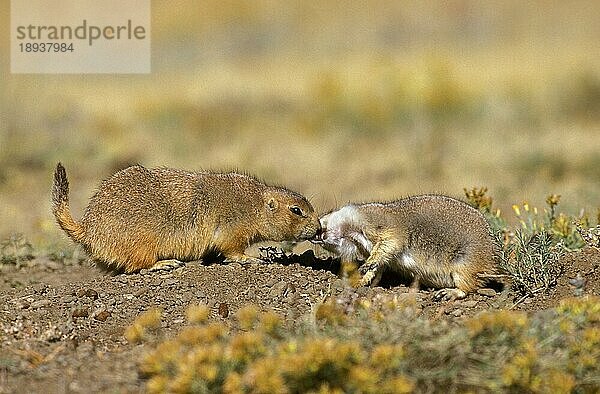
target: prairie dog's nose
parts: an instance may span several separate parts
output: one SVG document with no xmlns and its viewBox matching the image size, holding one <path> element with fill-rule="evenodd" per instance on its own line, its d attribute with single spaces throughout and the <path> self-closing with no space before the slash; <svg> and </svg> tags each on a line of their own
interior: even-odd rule
<svg viewBox="0 0 600 394">
<path fill-rule="evenodd" d="M 316 231 L 315 237 L 320 239 L 321 238 L 323 233 L 323 229 L 321 225 L 319 223 L 319 226 Z"/>
</svg>

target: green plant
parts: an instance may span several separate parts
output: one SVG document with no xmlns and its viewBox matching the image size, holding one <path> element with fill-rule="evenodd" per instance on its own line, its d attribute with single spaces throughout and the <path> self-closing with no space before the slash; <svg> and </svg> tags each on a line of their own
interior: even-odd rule
<svg viewBox="0 0 600 394">
<path fill-rule="evenodd" d="M 502 252 L 500 260 L 500 268 L 513 279 L 513 288 L 523 295 L 532 296 L 546 290 L 555 285 L 563 269 L 560 259 L 565 250 L 559 246 L 553 244 L 552 235 L 544 230 L 530 234 L 521 230 L 517 230 L 511 242 L 507 244 Z"/>
<path fill-rule="evenodd" d="M 34 259 L 33 249 L 32 245 L 26 239 L 23 234 L 14 234 L 1 242 L 0 243 L 0 262 L 6 264 L 15 264 L 18 268 L 22 263 Z"/>
</svg>

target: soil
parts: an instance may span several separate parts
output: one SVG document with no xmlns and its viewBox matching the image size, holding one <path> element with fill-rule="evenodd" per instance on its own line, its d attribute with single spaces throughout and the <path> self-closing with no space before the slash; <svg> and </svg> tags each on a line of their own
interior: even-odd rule
<svg viewBox="0 0 600 394">
<path fill-rule="evenodd" d="M 20 266 L 2 265 L 0 275 L 0 393 L 15 393 L 144 392 L 144 380 L 138 375 L 136 363 L 146 349 L 141 345 L 129 344 L 123 332 L 141 312 L 159 306 L 163 311 L 162 329 L 167 335 L 172 335 L 185 325 L 185 309 L 191 304 L 208 304 L 211 308 L 213 318 L 233 327 L 235 312 L 245 304 L 254 303 L 264 310 L 276 311 L 291 326 L 329 296 L 351 292 L 357 297 L 371 298 L 382 293 L 406 293 L 410 291 L 406 284 L 389 282 L 382 287 L 350 289 L 338 275 L 340 262 L 330 259 L 318 259 L 310 250 L 299 256 L 274 256 L 272 264 L 229 264 L 190 262 L 172 272 L 142 272 L 138 274 L 110 276 L 85 262 L 59 262 L 39 257 Z M 523 300 L 511 291 L 510 286 L 496 285 L 468 295 L 465 299 L 448 302 L 433 302 L 433 292 L 426 289 L 418 290 L 415 296 L 425 317 L 458 321 L 485 310 L 512 309 L 534 311 L 554 307 L 562 298 L 571 297 L 576 293 L 600 295 L 600 250 L 586 249 L 566 255 L 563 259 L 565 268 L 556 285 L 544 294 Z"/>
</svg>

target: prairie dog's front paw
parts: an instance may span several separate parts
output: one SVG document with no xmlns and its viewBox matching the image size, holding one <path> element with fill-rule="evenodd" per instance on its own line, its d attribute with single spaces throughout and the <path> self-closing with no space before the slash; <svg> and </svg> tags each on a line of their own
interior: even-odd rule
<svg viewBox="0 0 600 394">
<path fill-rule="evenodd" d="M 361 287 L 365 286 L 369 286 L 372 283 L 374 278 L 375 278 L 376 274 L 374 271 L 368 271 L 370 272 L 366 272 L 362 277 L 359 283 L 359 286 Z"/>
<path fill-rule="evenodd" d="M 185 263 L 181 261 L 174 259 L 168 259 L 166 260 L 161 260 L 156 262 L 156 263 L 148 270 L 152 272 L 159 271 L 171 271 L 178 268 L 183 266 Z"/>
<path fill-rule="evenodd" d="M 462 299 L 466 297 L 466 293 L 464 291 L 457 288 L 442 288 L 434 293 L 433 298 L 436 301 L 451 301 L 459 299 Z"/>
<path fill-rule="evenodd" d="M 358 267 L 358 272 L 363 276 L 369 272 L 374 271 L 376 270 L 376 266 L 375 264 L 365 263 Z"/>
</svg>

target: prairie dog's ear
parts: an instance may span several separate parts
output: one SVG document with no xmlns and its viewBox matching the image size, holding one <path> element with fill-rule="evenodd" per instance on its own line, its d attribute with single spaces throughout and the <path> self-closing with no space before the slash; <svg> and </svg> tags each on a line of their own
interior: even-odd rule
<svg viewBox="0 0 600 394">
<path fill-rule="evenodd" d="M 278 209 L 279 203 L 274 197 L 270 197 L 267 202 L 266 205 L 269 211 L 273 212 Z"/>
</svg>

